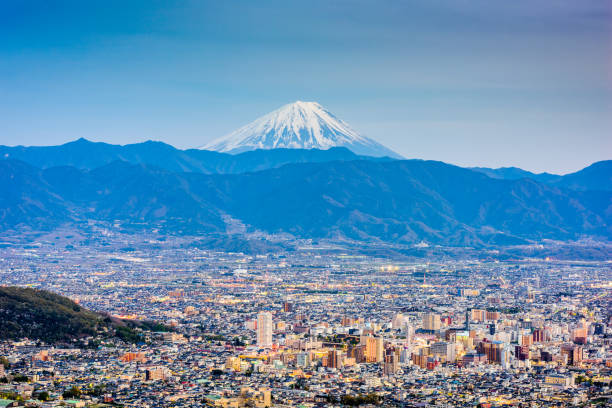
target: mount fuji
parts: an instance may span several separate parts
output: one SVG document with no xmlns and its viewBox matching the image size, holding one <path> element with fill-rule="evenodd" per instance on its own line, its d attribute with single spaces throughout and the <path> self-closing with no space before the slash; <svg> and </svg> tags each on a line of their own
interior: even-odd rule
<svg viewBox="0 0 612 408">
<path fill-rule="evenodd" d="M 346 123 L 315 102 L 308 102 L 296 101 L 257 119 L 251 123 L 227 135 L 200 147 L 202 149 L 235 154 L 251 150 L 284 148 L 295 149 L 319 149 L 324 150 L 334 147 L 345 147 L 359 155 L 378 157 L 386 156 L 396 158 L 402 158 L 401 156 L 377 142 L 358 133 Z"/>
</svg>

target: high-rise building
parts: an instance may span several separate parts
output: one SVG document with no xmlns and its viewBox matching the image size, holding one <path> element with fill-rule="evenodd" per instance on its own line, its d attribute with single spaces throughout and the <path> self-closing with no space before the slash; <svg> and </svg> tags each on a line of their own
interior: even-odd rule
<svg viewBox="0 0 612 408">
<path fill-rule="evenodd" d="M 306 352 L 301 352 L 296 355 L 296 363 L 297 367 L 308 367 L 310 364 L 310 353 Z"/>
<path fill-rule="evenodd" d="M 412 363 L 417 366 L 421 368 L 425 368 L 427 364 L 427 358 L 429 358 L 425 355 L 415 354 L 413 352 L 412 357 Z"/>
<path fill-rule="evenodd" d="M 461 344 L 465 350 L 468 350 L 473 348 L 473 339 L 470 335 L 470 332 L 463 330 L 461 331 L 457 331 L 455 334 L 455 341 L 457 344 Z"/>
<path fill-rule="evenodd" d="M 530 334 L 522 334 L 520 338 L 520 345 L 527 346 L 531 346 L 533 342 L 532 339 L 532 335 Z"/>
<path fill-rule="evenodd" d="M 252 319 L 254 320 L 247 320 L 245 323 L 245 327 L 246 329 L 256 331 L 257 329 L 257 319 Z"/>
<path fill-rule="evenodd" d="M 491 363 L 502 363 L 502 351 L 504 347 L 503 343 L 499 341 L 494 341 L 492 342 L 481 342 L 479 345 L 479 353 L 487 355 L 487 360 Z"/>
<path fill-rule="evenodd" d="M 587 324 L 583 322 L 583 323 L 573 330 L 572 331 L 572 339 L 574 343 L 581 344 L 586 344 L 587 342 L 588 330 L 588 326 Z"/>
<path fill-rule="evenodd" d="M 485 316 L 486 320 L 489 321 L 496 321 L 500 319 L 500 313 L 496 311 L 486 311 Z"/>
<path fill-rule="evenodd" d="M 515 347 L 515 353 L 516 359 L 520 360 L 521 361 L 525 361 L 530 359 L 530 353 L 529 346 L 517 345 Z"/>
<path fill-rule="evenodd" d="M 233 370 L 237 372 L 240 372 L 242 368 L 242 360 L 238 357 L 229 357 L 226 361 L 226 363 L 225 368 L 229 370 Z"/>
<path fill-rule="evenodd" d="M 561 354 L 567 356 L 567 365 L 579 365 L 582 360 L 583 349 L 579 346 L 571 344 L 566 344 L 561 347 Z"/>
<path fill-rule="evenodd" d="M 551 362 L 553 359 L 552 353 L 548 352 L 550 351 L 543 351 L 545 350 L 541 351 L 541 360 L 545 362 Z"/>
<path fill-rule="evenodd" d="M 292 304 L 288 302 L 284 302 L 283 307 L 283 312 L 288 313 L 292 312 L 293 308 L 293 306 Z"/>
<path fill-rule="evenodd" d="M 367 336 L 365 339 L 365 356 L 366 362 L 372 362 L 370 363 L 379 362 L 383 362 L 384 344 L 383 337 L 377 337 Z"/>
<path fill-rule="evenodd" d="M 401 349 L 400 354 L 400 360 L 399 358 L 400 363 L 406 364 L 410 362 L 411 361 L 412 347 L 405 347 Z"/>
<path fill-rule="evenodd" d="M 334 368 L 338 369 L 342 368 L 342 361 L 343 355 L 342 351 L 341 351 L 334 349 L 329 351 L 327 357 L 326 362 L 326 366 L 329 368 Z"/>
<path fill-rule="evenodd" d="M 533 330 L 532 337 L 533 343 L 540 343 L 545 341 L 544 329 L 538 328 Z"/>
<path fill-rule="evenodd" d="M 510 363 L 511 363 L 513 359 L 513 355 L 511 346 L 510 345 L 506 345 L 502 348 L 501 355 L 501 363 L 502 367 L 506 369 L 510 367 Z"/>
<path fill-rule="evenodd" d="M 393 349 L 386 349 L 384 356 L 383 375 L 391 375 L 395 374 L 398 370 L 399 364 L 398 365 L 399 355 L 397 351 Z"/>
<path fill-rule="evenodd" d="M 480 322 L 485 321 L 486 315 L 486 311 L 481 309 L 472 309 L 471 312 L 471 320 L 473 321 Z"/>
<path fill-rule="evenodd" d="M 365 353 L 365 345 L 360 344 L 349 348 L 347 352 L 347 356 L 356 360 L 356 362 L 360 363 L 364 363 L 366 362 Z"/>
<path fill-rule="evenodd" d="M 423 329 L 429 331 L 439 331 L 441 327 L 441 322 L 440 315 L 438 314 L 432 313 L 428 313 L 423 316 Z"/>
<path fill-rule="evenodd" d="M 257 345 L 261 347 L 268 347 L 272 346 L 272 339 L 273 329 L 272 314 L 269 312 L 260 312 L 257 317 Z"/>
<path fill-rule="evenodd" d="M 411 343 L 413 339 L 414 333 L 414 327 L 408 322 L 404 324 L 403 332 L 406 337 L 406 341 L 409 343 Z"/>
<path fill-rule="evenodd" d="M 404 326 L 408 321 L 407 317 L 400 313 L 399 313 L 394 316 L 394 317 L 392 321 L 392 329 L 396 330 L 401 329 L 404 327 Z"/>
<path fill-rule="evenodd" d="M 455 343 L 440 341 L 442 342 L 436 342 L 431 345 L 431 353 L 440 357 L 443 361 L 448 362 L 454 362 L 456 355 L 456 348 Z"/>
</svg>

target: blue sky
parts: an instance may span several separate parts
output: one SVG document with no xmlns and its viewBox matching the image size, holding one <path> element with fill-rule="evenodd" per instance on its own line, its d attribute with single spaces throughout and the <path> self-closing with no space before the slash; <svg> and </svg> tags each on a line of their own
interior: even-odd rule
<svg viewBox="0 0 612 408">
<path fill-rule="evenodd" d="M 49 145 L 81 138 L 122 144 L 154 139 L 183 148 L 199 146 L 291 101 L 317 101 L 358 130 L 409 158 L 435 159 L 466 166 L 518 166 L 532 171 L 571 172 L 600 159 L 612 159 L 612 3 L 605 0 L 532 0 L 523 2 L 486 0 L 356 1 L 78 1 L 49 1 L 5 0 L 0 3 L 0 144 Z"/>
</svg>

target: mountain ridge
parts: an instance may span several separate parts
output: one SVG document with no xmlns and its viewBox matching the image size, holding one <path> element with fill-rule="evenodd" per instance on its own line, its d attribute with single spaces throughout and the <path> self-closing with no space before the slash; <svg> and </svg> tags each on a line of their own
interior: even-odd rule
<svg viewBox="0 0 612 408">
<path fill-rule="evenodd" d="M 125 145 L 116 145 L 100 142 L 94 142 L 81 138 L 74 141 L 55 146 L 0 146 L 0 159 L 18 159 L 36 167 L 45 168 L 67 165 L 83 169 L 94 169 L 118 160 L 125 161 L 134 164 L 143 164 L 157 166 L 173 172 L 196 172 L 206 174 L 228 174 L 258 171 L 281 166 L 290 163 L 364 159 L 373 160 L 392 160 L 390 159 L 361 156 L 357 155 L 345 147 L 333 147 L 327 150 L 313 149 L 278 149 L 249 151 L 234 155 L 205 150 L 193 149 L 181 150 L 162 142 L 150 141 Z"/>
<path fill-rule="evenodd" d="M 315 149 L 288 149 L 282 148 L 263 150 L 254 150 L 236 154 L 220 153 L 212 151 L 195 149 L 181 150 L 162 142 L 153 141 L 124 145 L 116 145 L 99 142 L 93 142 L 83 138 L 57 146 L 0 146 L 0 159 L 17 159 L 40 168 L 45 168 L 68 165 L 83 169 L 94 169 L 118 160 L 136 164 L 155 166 L 174 172 L 193 172 L 205 174 L 236 174 L 261 171 L 272 168 L 277 168 L 287 164 L 300 163 L 363 160 L 378 161 L 390 161 L 396 159 L 385 157 L 379 158 L 354 154 L 348 147 L 333 147 L 327 150 Z M 491 178 L 513 180 L 527 178 L 564 188 L 583 191 L 592 190 L 612 191 L 612 160 L 607 160 L 594 163 L 579 171 L 564 175 L 545 173 L 536 174 L 516 167 L 510 167 L 494 169 L 482 167 L 473 167 L 468 169 L 485 174 Z"/>
<path fill-rule="evenodd" d="M 612 159 L 595 162 L 584 168 L 574 172 L 562 175 L 558 175 L 549 173 L 534 173 L 515 167 L 503 167 L 494 169 L 483 167 L 470 167 L 471 170 L 480 172 L 494 178 L 512 180 L 523 178 L 528 178 L 545 183 L 575 190 L 587 191 L 588 190 L 604 190 L 608 191 L 612 190 Z"/>
<path fill-rule="evenodd" d="M 80 170 L 73 167 L 58 167 L 41 170 L 21 162 L 0 161 L 0 188 L 10 193 L 0 198 L 0 227 L 5 230 L 23 225 L 77 224 L 89 220 L 113 222 L 150 229 L 157 228 L 172 234 L 224 234 L 228 226 L 224 218 L 228 215 L 252 228 L 270 233 L 289 233 L 296 237 L 348 239 L 362 241 L 414 243 L 423 241 L 448 245 L 485 246 L 495 242 L 525 242 L 543 239 L 570 240 L 587 236 L 610 241 L 611 192 L 601 191 L 575 191 L 547 185 L 530 179 L 508 180 L 493 179 L 481 173 L 440 162 L 416 160 L 373 161 L 363 160 L 292 164 L 252 173 L 207 175 L 195 173 L 176 173 L 150 166 L 116 162 L 94 170 Z"/>
<path fill-rule="evenodd" d="M 523 178 L 529 178 L 538 181 L 547 182 L 555 181 L 564 176 L 545 172 L 541 173 L 535 173 L 513 166 L 508 167 L 491 168 L 483 167 L 468 167 L 472 170 L 480 172 L 487 175 L 492 178 L 512 180 Z"/>
</svg>

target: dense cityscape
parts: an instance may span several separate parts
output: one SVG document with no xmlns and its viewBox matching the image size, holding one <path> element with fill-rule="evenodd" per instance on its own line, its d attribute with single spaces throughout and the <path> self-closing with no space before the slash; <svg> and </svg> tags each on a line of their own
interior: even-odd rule
<svg viewBox="0 0 612 408">
<path fill-rule="evenodd" d="M 521 1 L 463 0 L 308 0 L 163 0 L 1 0 L 0 11 L 0 408 L 506 408 L 612 408 L 612 9 L 612 1 L 539 0 Z"/>
<path fill-rule="evenodd" d="M 1 284 L 36 287 L 65 295 L 81 306 L 125 319 L 158 321 L 173 329 L 166 332 L 146 332 L 143 341 L 134 344 L 115 339 L 88 338 L 59 346 L 28 339 L 0 342 L 0 379 L 0 406 L 106 406 L 145 407 L 347 406 L 376 404 L 386 406 L 530 407 L 587 406 L 609 403 L 612 374 L 612 322 L 611 318 L 612 268 L 608 262 L 578 262 L 532 259 L 508 261 L 452 260 L 394 260 L 345 254 L 312 242 L 293 252 L 254 255 L 218 252 L 196 248 L 185 238 L 110 236 L 101 239 L 65 245 L 64 238 L 48 236 L 30 245 L 5 245 L 0 250 Z"/>
</svg>

